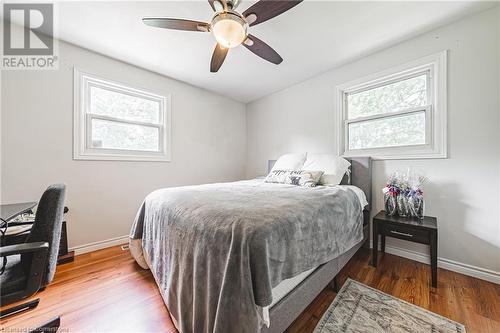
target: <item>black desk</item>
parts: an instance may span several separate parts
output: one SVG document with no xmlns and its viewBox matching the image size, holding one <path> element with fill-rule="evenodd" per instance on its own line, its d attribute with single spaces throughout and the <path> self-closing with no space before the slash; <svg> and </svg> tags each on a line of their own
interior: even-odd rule
<svg viewBox="0 0 500 333">
<path fill-rule="evenodd" d="M 24 202 L 26 203 L 4 204 L 0 205 L 0 219 L 1 217 L 0 227 L 4 227 L 7 222 L 20 215 L 28 212 L 37 205 L 37 202 Z"/>
</svg>

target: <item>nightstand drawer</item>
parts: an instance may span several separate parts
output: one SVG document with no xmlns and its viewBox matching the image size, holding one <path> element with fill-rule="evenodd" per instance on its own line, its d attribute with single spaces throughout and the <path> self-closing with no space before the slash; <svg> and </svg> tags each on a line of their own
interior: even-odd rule
<svg viewBox="0 0 500 333">
<path fill-rule="evenodd" d="M 429 231 L 410 227 L 392 224 L 384 224 L 382 227 L 381 233 L 385 234 L 386 236 L 393 237 L 405 240 L 408 240 L 425 244 L 430 244 L 430 236 Z"/>
</svg>

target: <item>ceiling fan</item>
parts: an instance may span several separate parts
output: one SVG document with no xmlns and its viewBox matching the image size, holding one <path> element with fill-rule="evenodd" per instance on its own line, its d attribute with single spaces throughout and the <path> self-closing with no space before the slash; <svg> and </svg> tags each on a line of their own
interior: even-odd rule
<svg viewBox="0 0 500 333">
<path fill-rule="evenodd" d="M 217 72 L 223 63 L 230 48 L 232 48 L 242 45 L 258 56 L 274 64 L 280 64 L 283 60 L 279 54 L 271 47 L 256 37 L 248 33 L 248 28 L 266 21 L 283 13 L 299 4 L 303 0 L 260 0 L 241 14 L 235 10 L 241 1 L 239 0 L 207 0 L 215 13 L 210 23 L 196 21 L 183 19 L 165 18 L 143 18 L 142 21 L 147 25 L 160 28 L 204 32 L 212 32 L 217 42 L 212 57 L 210 67 L 210 72 Z"/>
</svg>

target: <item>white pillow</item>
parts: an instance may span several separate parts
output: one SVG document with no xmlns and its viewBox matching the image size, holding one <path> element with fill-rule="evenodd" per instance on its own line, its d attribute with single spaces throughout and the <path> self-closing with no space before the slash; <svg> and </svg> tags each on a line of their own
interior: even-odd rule
<svg viewBox="0 0 500 333">
<path fill-rule="evenodd" d="M 303 166 L 306 159 L 306 153 L 291 153 L 280 156 L 279 158 L 275 163 L 271 171 L 271 172 L 275 170 L 301 170 Z"/>
<path fill-rule="evenodd" d="M 307 154 L 307 158 L 302 168 L 304 170 L 318 170 L 325 171 L 321 178 L 319 184 L 329 186 L 334 186 L 340 184 L 344 175 L 348 170 L 351 164 L 345 159 L 341 157 L 330 154 Z"/>
</svg>

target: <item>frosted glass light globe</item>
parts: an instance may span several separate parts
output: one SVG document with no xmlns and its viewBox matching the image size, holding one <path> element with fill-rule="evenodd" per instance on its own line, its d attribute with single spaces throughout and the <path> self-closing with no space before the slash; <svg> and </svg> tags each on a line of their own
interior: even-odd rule
<svg viewBox="0 0 500 333">
<path fill-rule="evenodd" d="M 224 12 L 216 15 L 212 21 L 211 30 L 215 38 L 219 44 L 225 48 L 233 48 L 241 44 L 246 39 L 247 35 L 247 23 L 239 16 L 230 12 Z"/>
</svg>

